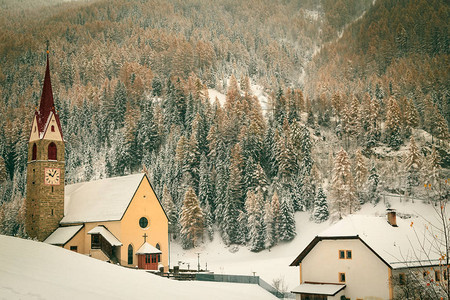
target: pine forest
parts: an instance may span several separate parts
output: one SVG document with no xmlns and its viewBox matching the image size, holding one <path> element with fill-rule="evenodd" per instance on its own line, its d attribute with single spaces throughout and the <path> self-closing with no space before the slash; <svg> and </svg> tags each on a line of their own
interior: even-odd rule
<svg viewBox="0 0 450 300">
<path fill-rule="evenodd" d="M 48 39 L 53 92 L 66 143 L 66 184 L 146 171 L 169 218 L 171 238 L 190 248 L 212 239 L 217 232 L 226 245 L 245 245 L 255 253 L 296 237 L 294 212 L 306 210 L 315 222 L 341 218 L 356 211 L 365 203 L 378 203 L 387 193 L 422 199 L 431 199 L 441 181 L 450 178 L 450 149 L 449 2 L 441 0 L 304 0 L 223 1 L 203 0 L 103 0 L 91 1 L 25 0 L 13 5 L 11 0 L 0 0 L 0 226 L 1 234 L 24 236 L 24 205 L 28 138 L 33 114 L 41 95 Z"/>
</svg>

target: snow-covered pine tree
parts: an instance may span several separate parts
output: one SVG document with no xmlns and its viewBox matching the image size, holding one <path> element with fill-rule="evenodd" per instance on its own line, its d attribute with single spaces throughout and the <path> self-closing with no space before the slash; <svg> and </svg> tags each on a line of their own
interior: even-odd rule
<svg viewBox="0 0 450 300">
<path fill-rule="evenodd" d="M 199 200 L 202 206 L 206 206 L 208 203 L 212 211 L 214 211 L 214 197 L 213 188 L 210 176 L 210 171 L 208 165 L 206 155 L 202 154 L 200 159 L 199 180 Z"/>
<path fill-rule="evenodd" d="M 279 241 L 289 241 L 293 239 L 296 235 L 296 229 L 295 225 L 294 210 L 290 198 L 289 192 L 283 191 L 281 203 L 280 207 L 279 226 Z"/>
<path fill-rule="evenodd" d="M 387 109 L 387 113 L 385 127 L 385 140 L 388 145 L 394 150 L 398 150 L 403 141 L 401 137 L 401 125 L 400 110 L 396 100 L 392 96 L 389 100 Z"/>
<path fill-rule="evenodd" d="M 167 215 L 168 216 L 169 226 L 168 230 L 170 235 L 172 239 L 175 239 L 178 234 L 179 229 L 178 226 L 178 212 L 168 189 L 166 185 L 164 185 L 163 189 L 162 200 L 162 204 Z"/>
<path fill-rule="evenodd" d="M 314 204 L 313 214 L 313 218 L 316 223 L 319 223 L 328 220 L 329 214 L 328 205 L 325 193 L 323 191 L 322 187 L 319 187 L 318 192 L 315 199 Z"/>
<path fill-rule="evenodd" d="M 268 248 L 272 247 L 275 243 L 276 242 L 276 238 L 273 234 L 274 221 L 273 212 L 271 204 L 270 198 L 268 198 L 264 206 L 264 215 L 265 235 L 265 247 Z"/>
<path fill-rule="evenodd" d="M 337 218 L 342 219 L 343 216 L 350 214 L 359 209 L 360 204 L 356 197 L 354 183 L 349 160 L 347 152 L 342 147 L 336 156 L 333 170 L 331 200 L 330 204 L 331 214 L 334 214 Z"/>
<path fill-rule="evenodd" d="M 207 201 L 205 207 L 204 205 L 203 211 L 205 218 L 205 228 L 208 235 L 210 241 L 212 241 L 214 237 L 213 218 L 211 207 L 209 203 Z"/>
<path fill-rule="evenodd" d="M 412 195 L 414 187 L 419 185 L 420 172 L 422 165 L 422 161 L 420 153 L 418 148 L 415 143 L 413 136 L 411 136 L 410 140 L 410 144 L 405 163 L 406 181 L 407 185 L 407 189 L 408 195 Z"/>
<path fill-rule="evenodd" d="M 247 212 L 248 232 L 247 237 L 249 247 L 251 251 L 258 252 L 264 249 L 265 238 L 264 221 L 264 199 L 261 191 L 254 193 L 250 191 L 247 194 L 246 203 L 245 207 Z"/>
<path fill-rule="evenodd" d="M 360 150 L 358 149 L 355 154 L 354 169 L 355 186 L 358 199 L 359 200 L 361 204 L 365 202 L 365 196 L 364 198 L 365 190 L 365 186 L 367 182 L 368 172 L 368 170 L 363 156 Z"/>
<path fill-rule="evenodd" d="M 380 180 L 376 167 L 374 163 L 372 163 L 372 166 L 370 170 L 370 174 L 368 178 L 368 199 L 371 203 L 376 204 L 380 201 Z"/>
<path fill-rule="evenodd" d="M 199 202 L 192 187 L 189 187 L 185 194 L 181 211 L 180 223 L 181 227 L 182 244 L 185 249 L 197 246 L 200 239 L 202 239 L 205 226 L 204 215 Z"/>
</svg>

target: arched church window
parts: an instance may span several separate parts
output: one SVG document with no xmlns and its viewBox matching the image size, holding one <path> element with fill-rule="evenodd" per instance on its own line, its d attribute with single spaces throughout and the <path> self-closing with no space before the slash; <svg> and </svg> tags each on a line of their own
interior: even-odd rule
<svg viewBox="0 0 450 300">
<path fill-rule="evenodd" d="M 55 127 L 53 124 L 51 127 L 51 132 L 55 132 Z"/>
<path fill-rule="evenodd" d="M 133 246 L 130 244 L 129 243 L 128 250 L 128 263 L 129 265 L 133 264 Z"/>
<path fill-rule="evenodd" d="M 55 144 L 55 142 L 54 144 L 53 142 L 49 144 L 48 149 L 48 159 L 51 160 L 57 160 L 57 148 Z"/>
<path fill-rule="evenodd" d="M 37 158 L 37 147 L 35 143 L 34 142 L 32 149 L 32 160 L 36 160 Z"/>
<path fill-rule="evenodd" d="M 161 256 L 162 255 L 158 254 L 157 255 L 158 262 L 161 262 Z M 156 247 L 158 250 L 162 250 L 160 248 L 160 244 L 158 243 L 157 242 Z"/>
</svg>

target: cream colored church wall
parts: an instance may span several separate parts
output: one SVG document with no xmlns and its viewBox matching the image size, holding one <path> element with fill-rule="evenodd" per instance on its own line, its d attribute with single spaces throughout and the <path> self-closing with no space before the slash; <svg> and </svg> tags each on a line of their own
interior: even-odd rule
<svg viewBox="0 0 450 300">
<path fill-rule="evenodd" d="M 82 254 L 86 254 L 86 250 L 84 240 L 85 242 L 85 227 L 84 227 L 70 240 L 64 246 L 64 248 L 70 250 L 70 247 L 73 246 L 77 246 L 77 252 Z"/>
<path fill-rule="evenodd" d="M 166 272 L 168 269 L 168 256 L 169 252 L 168 231 L 168 221 L 162 208 L 157 198 L 146 177 L 144 177 L 137 190 L 122 220 L 120 241 L 124 244 L 121 249 L 121 264 L 127 266 L 137 266 L 138 262 L 136 252 L 140 248 L 144 242 L 144 233 L 148 236 L 146 239 L 148 243 L 155 247 L 158 242 L 162 250 L 161 260 Z M 133 264 L 129 265 L 127 260 L 128 256 L 128 247 L 130 243 L 133 247 Z M 149 222 L 148 227 L 144 229 L 139 226 L 139 218 L 146 217 Z"/>
</svg>

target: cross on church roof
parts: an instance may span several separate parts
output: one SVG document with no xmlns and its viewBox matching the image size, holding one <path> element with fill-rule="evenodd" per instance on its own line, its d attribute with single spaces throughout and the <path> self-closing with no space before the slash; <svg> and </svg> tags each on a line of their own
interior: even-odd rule
<svg viewBox="0 0 450 300">
<path fill-rule="evenodd" d="M 145 232 L 143 236 L 144 238 L 144 243 L 146 243 L 146 238 L 148 237 L 146 233 Z"/>
</svg>

